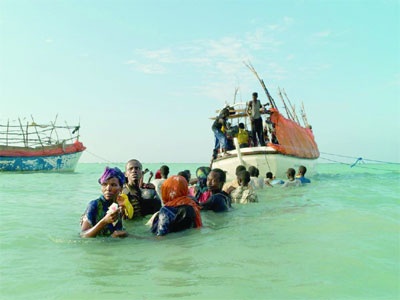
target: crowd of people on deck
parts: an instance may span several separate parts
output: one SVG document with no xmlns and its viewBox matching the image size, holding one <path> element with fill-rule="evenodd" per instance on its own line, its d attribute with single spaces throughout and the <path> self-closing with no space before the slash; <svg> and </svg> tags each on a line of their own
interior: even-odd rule
<svg viewBox="0 0 400 300">
<path fill-rule="evenodd" d="M 293 168 L 287 169 L 287 181 L 277 180 L 270 171 L 265 178 L 260 177 L 259 170 L 253 166 L 247 168 L 241 165 L 237 166 L 234 180 L 226 183 L 226 172 L 218 168 L 198 167 L 194 179 L 189 170 L 185 170 L 175 175 L 169 176 L 169 166 L 163 165 L 155 174 L 155 179 L 150 182 L 153 175 L 151 171 L 149 181 L 144 183 L 144 175 L 148 170 L 144 170 L 140 160 L 132 159 L 126 163 L 124 173 L 118 168 L 106 167 L 98 181 L 101 186 L 102 195 L 96 199 L 89 202 L 80 222 L 82 237 L 110 236 L 115 237 L 124 237 L 128 235 L 124 228 L 123 223 L 132 220 L 142 219 L 146 216 L 152 215 L 148 223 L 151 232 L 158 237 L 191 228 L 198 228 L 202 227 L 201 211 L 212 211 L 218 213 L 229 212 L 232 208 L 232 203 L 239 204 L 245 204 L 259 201 L 256 190 L 266 187 L 280 187 L 300 186 L 311 182 L 305 176 L 307 169 L 303 166 L 299 167 L 297 175 Z"/>
<path fill-rule="evenodd" d="M 279 144 L 278 140 L 276 136 L 275 125 L 268 116 L 264 123 L 261 115 L 269 112 L 266 108 L 267 104 L 262 104 L 258 97 L 258 93 L 254 92 L 252 95 L 252 100 L 247 103 L 245 111 L 251 122 L 251 131 L 247 130 L 245 124 L 241 122 L 236 126 L 232 126 L 227 120 L 232 112 L 230 107 L 226 107 L 220 111 L 212 125 L 212 129 L 215 138 L 215 142 L 213 152 L 213 159 L 215 159 L 219 156 L 225 156 L 230 154 L 227 151 L 235 149 L 233 138 L 238 138 L 238 143 L 240 148 L 261 146 L 264 146 L 270 142 L 274 144 Z"/>
</svg>

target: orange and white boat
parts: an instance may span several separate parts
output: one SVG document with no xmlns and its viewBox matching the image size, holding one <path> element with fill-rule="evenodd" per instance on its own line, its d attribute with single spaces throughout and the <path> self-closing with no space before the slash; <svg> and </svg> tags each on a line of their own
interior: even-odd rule
<svg viewBox="0 0 400 300">
<path fill-rule="evenodd" d="M 276 139 L 268 138 L 275 143 L 267 142 L 266 145 L 260 146 L 240 148 L 234 133 L 237 125 L 232 124 L 242 122 L 245 124 L 249 123 L 249 117 L 246 112 L 246 103 L 239 103 L 230 106 L 230 114 L 227 121 L 231 123 L 230 130 L 227 130 L 227 136 L 233 139 L 234 149 L 227 152 L 227 155 L 219 156 L 211 162 L 211 168 L 219 168 L 226 171 L 228 179 L 235 178 L 235 170 L 238 165 L 242 165 L 246 167 L 253 166 L 258 168 L 261 176 L 265 176 L 266 172 L 271 172 L 276 176 L 282 178 L 286 178 L 286 172 L 288 168 L 293 168 L 297 169 L 301 164 L 307 167 L 307 176 L 311 176 L 315 171 L 316 164 L 320 154 L 312 129 L 308 122 L 303 105 L 302 104 L 300 119 L 297 115 L 294 107 L 291 103 L 284 91 L 279 90 L 279 95 L 282 100 L 286 113 L 285 117 L 278 109 L 274 100 L 269 93 L 262 79 L 260 79 L 254 69 L 251 65 L 247 65 L 255 74 L 263 87 L 269 101 L 270 109 L 261 109 L 261 114 L 270 117 L 270 124 L 272 123 L 275 129 L 273 129 Z"/>
</svg>

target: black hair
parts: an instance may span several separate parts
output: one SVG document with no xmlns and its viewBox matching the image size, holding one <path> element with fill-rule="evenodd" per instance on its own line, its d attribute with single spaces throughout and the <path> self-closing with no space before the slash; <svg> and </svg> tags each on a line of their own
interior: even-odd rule
<svg viewBox="0 0 400 300">
<path fill-rule="evenodd" d="M 238 165 L 236 168 L 235 173 L 235 175 L 239 175 L 237 174 L 241 172 L 241 171 L 245 171 L 246 169 L 246 167 L 242 165 Z"/>
<path fill-rule="evenodd" d="M 211 172 L 214 172 L 218 174 L 220 181 L 220 182 L 225 183 L 226 181 L 226 174 L 222 169 L 216 168 L 214 169 L 212 169 Z"/>
<path fill-rule="evenodd" d="M 273 173 L 271 172 L 267 172 L 266 174 L 266 178 L 272 179 L 273 177 Z"/>
<path fill-rule="evenodd" d="M 165 178 L 168 177 L 169 171 L 169 167 L 165 165 L 162 165 L 160 168 L 160 170 L 161 176 Z"/>
<path fill-rule="evenodd" d="M 249 172 L 251 177 L 256 177 L 257 175 L 257 168 L 255 166 L 251 166 L 248 168 L 248 172 Z"/>
<path fill-rule="evenodd" d="M 250 181 L 250 173 L 247 171 L 241 171 L 237 176 L 238 180 L 241 180 L 242 181 L 244 186 L 246 186 Z"/>
<path fill-rule="evenodd" d="M 184 177 L 189 184 L 190 177 L 188 173 L 186 172 L 188 171 L 182 171 L 177 174 L 178 175 Z"/>
</svg>

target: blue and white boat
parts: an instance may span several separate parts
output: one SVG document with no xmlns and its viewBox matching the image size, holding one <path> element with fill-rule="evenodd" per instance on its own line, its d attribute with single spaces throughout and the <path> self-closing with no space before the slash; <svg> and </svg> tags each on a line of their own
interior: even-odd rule
<svg viewBox="0 0 400 300">
<path fill-rule="evenodd" d="M 24 122 L 19 119 L 17 123 L 8 121 L 6 125 L 0 124 L 0 171 L 44 171 L 73 172 L 83 152 L 86 148 L 79 140 L 79 133 L 80 125 L 74 126 L 56 126 L 54 121 L 49 124 L 41 125 L 37 124 L 32 118 L 31 122 Z"/>
</svg>

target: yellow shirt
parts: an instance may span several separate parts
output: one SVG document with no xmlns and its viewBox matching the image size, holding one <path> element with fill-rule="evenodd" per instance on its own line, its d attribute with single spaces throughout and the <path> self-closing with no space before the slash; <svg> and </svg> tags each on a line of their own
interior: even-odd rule
<svg viewBox="0 0 400 300">
<path fill-rule="evenodd" d="M 244 129 L 239 128 L 239 131 L 237 137 L 239 145 L 244 144 L 248 144 L 248 137 L 249 139 L 247 131 Z"/>
<path fill-rule="evenodd" d="M 129 219 L 132 219 L 134 213 L 134 209 L 128 198 L 129 197 L 125 194 L 121 194 L 118 199 L 118 203 L 121 205 L 122 200 L 125 208 L 124 211 L 125 216 Z"/>
</svg>

